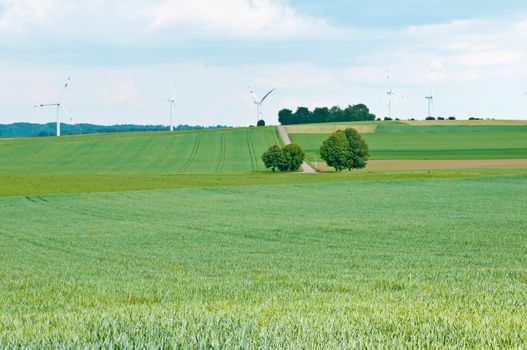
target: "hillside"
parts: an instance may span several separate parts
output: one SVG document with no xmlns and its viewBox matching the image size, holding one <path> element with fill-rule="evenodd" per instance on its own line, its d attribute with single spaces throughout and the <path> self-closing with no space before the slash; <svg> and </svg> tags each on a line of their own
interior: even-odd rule
<svg viewBox="0 0 527 350">
<path fill-rule="evenodd" d="M 309 160 L 315 159 L 319 160 L 319 148 L 330 132 L 352 126 L 362 133 L 370 148 L 371 158 L 375 160 L 398 159 L 406 160 L 417 159 L 520 159 L 527 158 L 527 123 L 519 121 L 477 121 L 471 122 L 465 121 L 439 122 L 388 122 L 317 124 L 288 127 L 292 141 L 301 145 L 306 151 Z"/>
<path fill-rule="evenodd" d="M 78 174 L 189 173 L 214 173 L 247 172 L 265 170 L 260 158 L 261 154 L 271 145 L 280 143 L 274 127 L 266 128 L 241 128 L 175 132 L 137 133 L 73 136 L 57 138 L 41 138 L 0 140 L 0 158 L 2 162 L 1 174 Z"/>
</svg>

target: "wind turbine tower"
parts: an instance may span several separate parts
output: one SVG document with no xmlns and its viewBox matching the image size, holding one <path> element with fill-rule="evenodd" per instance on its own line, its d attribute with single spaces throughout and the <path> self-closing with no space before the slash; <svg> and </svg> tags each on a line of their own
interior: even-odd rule
<svg viewBox="0 0 527 350">
<path fill-rule="evenodd" d="M 388 107 L 388 116 L 391 120 L 392 106 L 392 96 L 396 96 L 395 95 L 391 89 L 385 93 L 389 96 Z"/>
<path fill-rule="evenodd" d="M 428 117 L 432 117 L 431 112 L 431 108 L 433 104 L 433 95 L 429 95 L 431 96 L 425 96 L 425 98 L 428 102 Z"/>
<path fill-rule="evenodd" d="M 55 103 L 45 104 L 34 105 L 34 107 L 38 108 L 43 107 L 48 107 L 52 106 L 56 107 L 56 135 L 57 137 L 61 136 L 61 130 L 60 113 L 61 109 L 64 113 L 69 119 L 69 120 L 73 122 L 73 119 L 65 109 L 61 103 L 62 100 L 67 87 L 68 87 L 70 81 L 70 77 L 68 77 L 66 81 L 64 86 L 62 95 L 59 101 L 60 102 Z"/>
<path fill-rule="evenodd" d="M 176 87 L 177 85 L 175 84 L 173 89 L 173 93 L 172 98 L 167 101 L 170 103 L 170 130 L 171 132 L 174 131 L 173 116 L 173 114 L 175 110 L 175 101 Z"/>
<path fill-rule="evenodd" d="M 274 88 L 267 93 L 262 99 L 261 98 L 260 100 L 251 87 L 248 87 L 248 89 L 253 98 L 253 102 L 257 107 L 257 123 L 262 117 L 261 108 L 263 103 L 274 90 L 275 92 L 275 88 Z"/>
</svg>

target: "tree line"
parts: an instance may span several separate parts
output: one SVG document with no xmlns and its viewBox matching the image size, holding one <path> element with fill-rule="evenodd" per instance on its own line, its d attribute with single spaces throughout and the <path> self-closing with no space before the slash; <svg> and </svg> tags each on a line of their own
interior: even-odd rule
<svg viewBox="0 0 527 350">
<path fill-rule="evenodd" d="M 133 124 L 113 125 L 79 124 L 72 124 L 62 123 L 62 135 L 69 135 L 86 134 L 107 133 L 130 132 L 155 131 L 167 131 L 168 127 L 164 125 L 137 125 Z M 56 125 L 54 122 L 44 124 L 28 123 L 20 122 L 11 124 L 0 124 L 0 137 L 12 138 L 17 137 L 37 137 L 54 136 Z M 212 128 L 225 128 L 228 127 L 219 125 L 210 127 L 185 125 L 178 125 L 174 130 L 198 130 Z"/>
<path fill-rule="evenodd" d="M 335 106 L 330 108 L 326 107 L 318 107 L 311 111 L 306 107 L 298 107 L 295 113 L 289 109 L 283 109 L 279 111 L 278 120 L 283 125 L 315 123 L 340 122 L 357 121 L 374 121 L 377 117 L 373 114 L 372 114 L 367 106 L 363 104 L 359 104 L 355 105 L 350 105 L 343 109 L 339 106 Z"/>
</svg>

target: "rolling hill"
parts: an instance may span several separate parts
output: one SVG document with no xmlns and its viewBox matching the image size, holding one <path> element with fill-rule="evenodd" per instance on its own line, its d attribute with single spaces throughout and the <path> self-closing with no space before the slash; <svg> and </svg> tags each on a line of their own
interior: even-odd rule
<svg viewBox="0 0 527 350">
<path fill-rule="evenodd" d="M 173 132 L 154 132 L 72 136 L 57 138 L 41 138 L 0 140 L 0 158 L 2 162 L 1 174 L 85 174 L 200 173 L 223 173 L 260 171 L 265 169 L 260 159 L 261 154 L 270 146 L 280 142 L 274 126 L 265 128 L 242 128 Z"/>
<path fill-rule="evenodd" d="M 363 136 L 370 147 L 371 159 L 376 160 L 398 159 L 402 160 L 423 159 L 520 159 L 527 158 L 527 124 L 519 122 L 478 121 L 472 122 L 462 121 L 442 122 L 402 122 L 362 123 L 358 124 L 350 123 L 323 125 L 303 125 L 289 130 L 292 141 L 301 145 L 306 151 L 309 160 L 319 159 L 319 148 L 330 132 L 348 127 L 355 127 Z"/>
</svg>

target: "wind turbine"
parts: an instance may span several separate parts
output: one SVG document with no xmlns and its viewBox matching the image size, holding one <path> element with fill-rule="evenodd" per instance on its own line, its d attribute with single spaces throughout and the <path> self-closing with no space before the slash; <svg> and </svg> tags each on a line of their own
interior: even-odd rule
<svg viewBox="0 0 527 350">
<path fill-rule="evenodd" d="M 425 98 L 428 102 L 428 117 L 431 117 L 431 108 L 433 104 L 433 95 L 429 95 L 431 96 L 425 96 Z"/>
<path fill-rule="evenodd" d="M 385 93 L 389 96 L 388 105 L 388 118 L 392 119 L 392 100 L 393 96 L 404 98 L 405 97 L 404 95 L 400 95 L 400 96 L 393 92 L 391 87 L 390 80 L 390 73 L 388 70 L 387 75 L 388 85 L 390 86 L 389 90 Z"/>
<path fill-rule="evenodd" d="M 389 96 L 388 107 L 388 117 L 391 118 L 392 116 L 392 98 L 393 96 L 403 98 L 408 98 L 408 96 L 404 95 L 399 95 L 395 93 L 390 89 L 385 93 Z"/>
<path fill-rule="evenodd" d="M 73 122 L 73 120 L 71 116 L 65 109 L 62 105 L 61 102 L 64 96 L 66 89 L 68 86 L 70 81 L 70 77 L 69 76 L 66 80 L 61 97 L 57 103 L 43 104 L 35 105 L 33 106 L 37 108 L 44 107 L 48 107 L 52 106 L 56 107 L 56 135 L 57 137 L 61 136 L 61 130 L 60 113 L 61 109 L 71 122 Z"/>
<path fill-rule="evenodd" d="M 385 93 L 389 96 L 388 109 L 388 118 L 392 119 L 391 118 L 392 104 L 392 96 L 396 96 L 395 95 L 391 89 Z"/>
<path fill-rule="evenodd" d="M 172 99 L 167 100 L 170 104 L 170 131 L 174 131 L 173 116 L 173 112 L 175 109 L 175 104 L 176 86 L 178 85 L 174 84 Z"/>
<path fill-rule="evenodd" d="M 274 88 L 267 93 L 262 99 L 261 98 L 260 100 L 251 87 L 248 87 L 248 89 L 253 98 L 254 105 L 255 103 L 257 107 L 257 120 L 258 122 L 261 118 L 261 108 L 262 104 L 267 98 L 275 89 L 276 88 Z"/>
</svg>

